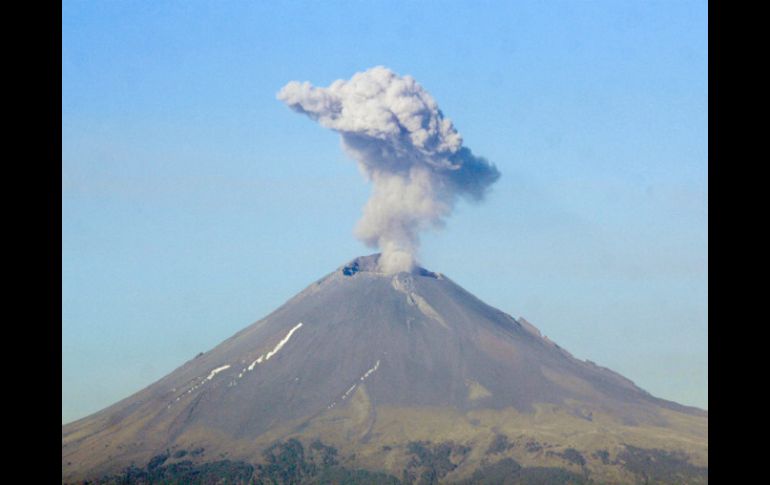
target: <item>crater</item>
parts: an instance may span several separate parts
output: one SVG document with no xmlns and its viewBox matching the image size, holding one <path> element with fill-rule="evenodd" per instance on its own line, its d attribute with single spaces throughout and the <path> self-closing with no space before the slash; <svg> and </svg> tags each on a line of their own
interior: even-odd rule
<svg viewBox="0 0 770 485">
<path fill-rule="evenodd" d="M 370 255 L 358 257 L 345 265 L 340 270 L 344 276 L 351 277 L 360 272 L 365 272 L 377 274 L 386 274 L 379 270 L 379 259 L 382 253 L 376 253 Z M 413 274 L 417 276 L 428 277 L 437 279 L 441 279 L 440 273 L 433 272 L 421 267 L 417 266 L 411 271 L 403 273 Z"/>
</svg>

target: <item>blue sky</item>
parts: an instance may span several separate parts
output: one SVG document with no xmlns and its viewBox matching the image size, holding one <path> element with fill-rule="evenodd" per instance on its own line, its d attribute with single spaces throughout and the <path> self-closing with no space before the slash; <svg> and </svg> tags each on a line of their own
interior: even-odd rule
<svg viewBox="0 0 770 485">
<path fill-rule="evenodd" d="M 67 422 L 96 411 L 140 389 L 273 310 L 294 294 L 354 256 L 372 253 L 351 235 L 370 188 L 340 149 L 339 136 L 294 113 L 274 96 L 291 79 L 324 85 L 379 64 L 416 78 L 433 96 L 473 151 L 495 163 L 503 174 L 483 204 L 460 203 L 444 231 L 424 235 L 421 257 L 424 267 L 444 273 L 489 304 L 527 319 L 576 356 L 615 369 L 658 397 L 707 408 L 708 164 L 707 2 L 678 1 L 491 2 L 487 1 L 225 2 L 87 2 L 63 1 L 62 70 L 62 422 Z"/>
</svg>

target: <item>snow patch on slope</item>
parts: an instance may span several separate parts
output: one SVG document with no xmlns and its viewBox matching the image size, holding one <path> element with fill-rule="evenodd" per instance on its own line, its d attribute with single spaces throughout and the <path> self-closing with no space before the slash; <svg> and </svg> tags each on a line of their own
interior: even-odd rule
<svg viewBox="0 0 770 485">
<path fill-rule="evenodd" d="M 205 380 L 204 381 L 204 382 L 209 381 L 220 372 L 227 369 L 231 367 L 229 364 L 217 368 L 212 370 Z"/>
<path fill-rule="evenodd" d="M 287 334 L 271 351 L 266 354 L 261 355 L 247 367 L 244 371 L 252 371 L 256 365 L 268 360 L 278 352 L 289 340 L 296 331 L 304 325 L 300 322 L 290 330 Z"/>
<path fill-rule="evenodd" d="M 378 369 L 380 364 L 380 360 L 378 359 L 373 367 L 367 370 L 360 378 L 360 382 L 364 381 L 373 373 Z M 344 401 L 357 386 L 358 386 L 359 382 L 356 382 L 345 392 L 341 398 Z M 336 405 L 336 400 L 326 408 L 330 409 Z"/>
<path fill-rule="evenodd" d="M 380 362 L 380 360 L 378 359 L 374 367 L 373 367 L 366 372 L 360 379 L 362 381 L 364 381 L 369 375 L 377 370 L 379 366 Z"/>
<path fill-rule="evenodd" d="M 278 343 L 274 349 L 265 356 L 265 361 L 269 360 L 272 356 L 276 354 L 289 340 L 294 332 L 304 325 L 301 321 L 300 323 L 291 329 L 288 333 L 285 338 Z"/>
<path fill-rule="evenodd" d="M 167 405 L 167 409 L 170 409 L 173 403 L 178 402 L 186 394 L 190 394 L 202 386 L 207 382 L 212 380 L 215 376 L 221 372 L 230 368 L 231 367 L 230 363 L 211 370 L 207 377 L 204 378 L 198 377 L 194 379 L 201 379 L 197 384 L 193 384 L 191 387 L 184 391 L 178 396 L 172 402 Z M 172 388 L 172 392 L 176 392 L 176 388 Z"/>
<path fill-rule="evenodd" d="M 342 397 L 343 400 L 356 388 L 357 384 L 358 383 L 354 383 L 344 394 Z"/>
</svg>

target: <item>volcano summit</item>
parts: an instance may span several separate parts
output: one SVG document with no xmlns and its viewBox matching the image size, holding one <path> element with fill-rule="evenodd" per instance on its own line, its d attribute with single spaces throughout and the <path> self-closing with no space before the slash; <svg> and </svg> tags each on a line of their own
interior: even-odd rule
<svg viewBox="0 0 770 485">
<path fill-rule="evenodd" d="M 378 255 L 357 258 L 306 288 L 271 314 L 190 361 L 143 390 L 99 412 L 62 427 L 62 482 L 145 483 L 207 483 L 212 476 L 230 483 L 629 483 L 644 481 L 667 483 L 707 483 L 708 419 L 707 412 L 656 398 L 613 371 L 578 359 L 548 339 L 522 318 L 516 319 L 482 302 L 444 275 L 419 268 L 394 274 L 379 272 Z"/>
</svg>

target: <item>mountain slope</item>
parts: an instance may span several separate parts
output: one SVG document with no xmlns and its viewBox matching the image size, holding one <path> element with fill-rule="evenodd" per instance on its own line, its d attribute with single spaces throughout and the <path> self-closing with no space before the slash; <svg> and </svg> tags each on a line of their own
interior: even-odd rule
<svg viewBox="0 0 770 485">
<path fill-rule="evenodd" d="M 465 450 L 441 480 L 470 479 L 475 470 L 507 457 L 527 466 L 555 466 L 604 480 L 633 481 L 634 474 L 623 457 L 632 449 L 681 451 L 684 461 L 704 469 L 707 462 L 707 412 L 653 397 L 622 376 L 587 361 L 580 361 L 540 334 L 535 327 L 488 306 L 444 276 L 421 269 L 389 276 L 376 271 L 378 254 L 354 260 L 305 289 L 267 317 L 250 326 L 140 392 L 82 420 L 62 426 L 62 472 L 64 482 L 115 473 L 132 464 L 141 466 L 168 450 L 206 450 L 196 460 L 202 462 L 226 458 L 256 464 L 264 461 L 264 452 L 274 441 L 296 438 L 307 443 L 317 439 L 336 447 L 349 466 L 385 471 L 401 478 L 413 462 L 414 443 L 450 443 Z M 492 454 L 486 452 L 502 435 L 510 446 Z"/>
</svg>

